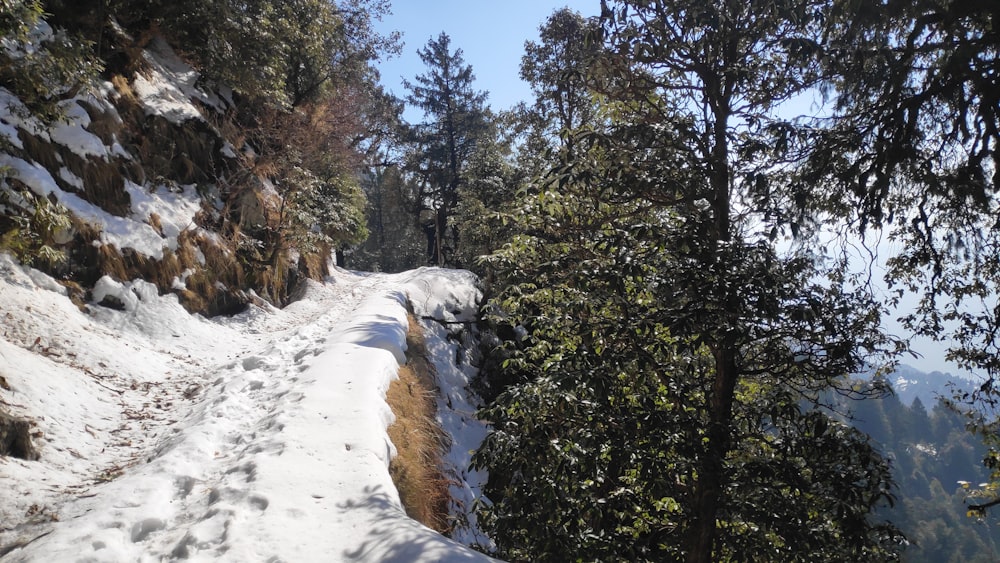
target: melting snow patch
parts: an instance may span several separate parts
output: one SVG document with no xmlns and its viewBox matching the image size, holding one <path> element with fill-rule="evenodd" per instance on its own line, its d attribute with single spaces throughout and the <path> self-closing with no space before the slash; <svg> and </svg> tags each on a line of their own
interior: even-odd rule
<svg viewBox="0 0 1000 563">
<path fill-rule="evenodd" d="M 190 119 L 203 120 L 201 114 L 191 100 L 197 100 L 209 106 L 222 109 L 223 105 L 218 97 L 205 93 L 196 86 L 199 75 L 193 68 L 181 61 L 170 47 L 162 38 L 155 38 L 144 53 L 150 68 L 147 76 L 137 76 L 132 86 L 147 114 L 161 116 L 178 125 Z"/>
<path fill-rule="evenodd" d="M 80 157 L 85 159 L 92 156 L 108 160 L 108 150 L 100 138 L 85 129 L 91 122 L 90 116 L 82 106 L 75 99 L 61 105 L 65 115 L 53 125 L 49 132 L 50 137 L 53 142 L 65 146 Z"/>
<path fill-rule="evenodd" d="M 131 248 L 142 254 L 162 260 L 164 247 L 175 250 L 177 246 L 177 236 L 185 229 L 193 225 L 194 217 L 200 208 L 200 199 L 194 186 L 185 186 L 179 194 L 162 187 L 150 192 L 130 182 L 125 183 L 137 218 L 114 216 L 75 194 L 62 191 L 49 172 L 40 165 L 0 153 L 0 166 L 7 166 L 13 169 L 17 178 L 38 195 L 44 197 L 54 194 L 61 203 L 80 218 L 101 228 L 101 244 L 113 244 L 119 249 Z M 153 212 L 159 217 L 163 235 L 145 222 Z M 64 177 L 68 182 L 73 179 Z"/>
</svg>

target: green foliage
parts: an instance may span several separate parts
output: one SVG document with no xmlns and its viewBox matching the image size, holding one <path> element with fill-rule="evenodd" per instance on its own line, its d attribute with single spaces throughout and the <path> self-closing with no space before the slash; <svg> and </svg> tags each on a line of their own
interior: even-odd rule
<svg viewBox="0 0 1000 563">
<path fill-rule="evenodd" d="M 468 268 L 472 269 L 489 284 L 492 280 L 493 274 L 481 258 L 496 251 L 512 237 L 514 224 L 511 219 L 517 199 L 516 195 L 524 180 L 522 171 L 512 162 L 509 140 L 491 137 L 483 135 L 464 172 L 455 213 L 455 220 L 459 231 L 458 261 Z M 497 121 L 502 123 L 507 116 L 501 116 Z"/>
<path fill-rule="evenodd" d="M 0 226 L 5 226 L 0 234 L 0 250 L 10 251 L 21 263 L 45 269 L 50 269 L 66 261 L 68 257 L 60 244 L 65 242 L 64 237 L 73 231 L 68 210 L 60 204 L 51 202 L 48 198 L 37 196 L 25 189 L 15 189 L 5 182 L 0 185 Z"/>
<path fill-rule="evenodd" d="M 1000 310 L 996 307 L 1000 294 L 1000 201 L 997 196 L 1000 173 L 1000 114 L 997 107 L 1000 36 L 995 7 L 988 2 L 909 0 L 901 2 L 836 2 L 826 23 L 828 41 L 819 52 L 828 76 L 826 87 L 837 100 L 833 119 L 817 124 L 820 135 L 809 139 L 817 149 L 802 175 L 802 181 L 822 187 L 813 203 L 843 212 L 857 233 L 877 229 L 896 249 L 888 260 L 885 279 L 897 304 L 906 293 L 916 293 L 921 301 L 900 319 L 911 332 L 938 340 L 948 347 L 947 357 L 962 369 L 988 377 L 988 384 L 963 400 L 972 408 L 970 426 L 995 448 L 997 395 L 994 387 L 1000 372 Z M 987 491 L 980 506 L 1000 504 L 998 498 Z M 994 488 L 1000 487 L 1000 476 L 992 477 Z"/>
<path fill-rule="evenodd" d="M 363 178 L 362 185 L 367 200 L 366 217 L 369 237 L 360 248 L 351 254 L 352 266 L 373 271 L 398 272 L 419 267 L 426 263 L 426 242 L 417 222 L 416 216 L 418 189 L 413 182 L 405 178 L 397 166 L 374 169 Z"/>
<path fill-rule="evenodd" d="M 473 68 L 465 63 L 461 49 L 451 50 L 451 39 L 443 32 L 437 39 L 432 38 L 418 54 L 428 69 L 426 73 L 416 76 L 413 82 L 404 81 L 404 86 L 410 91 L 407 101 L 424 111 L 426 122 L 410 127 L 407 133 L 407 169 L 416 176 L 420 191 L 418 198 L 419 212 L 427 212 L 423 227 L 428 237 L 429 262 L 439 265 L 456 265 L 460 236 L 452 217 L 460 199 L 459 191 L 464 181 L 466 168 L 481 139 L 489 132 L 491 117 L 484 106 L 487 94 L 473 90 Z"/>
<path fill-rule="evenodd" d="M 772 143 L 777 105 L 817 80 L 816 64 L 773 46 L 817 31 L 820 3 L 762 2 L 712 4 L 677 2 L 621 2 L 603 8 L 604 57 L 585 68 L 593 99 L 601 103 L 590 126 L 566 134 L 545 178 L 529 183 L 517 208 L 514 239 L 489 260 L 500 280 L 495 321 L 521 327 L 526 334 L 513 345 L 499 379 L 513 382 L 483 414 L 495 427 L 476 460 L 490 469 L 493 506 L 483 514 L 504 556 L 534 560 L 841 561 L 894 559 L 901 539 L 893 527 L 872 517 L 874 508 L 891 500 L 892 480 L 887 464 L 863 435 L 803 405 L 829 387 L 851 392 L 843 377 L 896 352 L 898 345 L 879 330 L 881 309 L 863 280 L 851 277 L 844 259 L 805 235 L 806 217 L 789 213 L 799 190 L 777 163 L 796 158 L 787 145 Z M 775 238 L 789 225 L 798 238 L 791 250 L 780 250 Z"/>
<path fill-rule="evenodd" d="M 368 64 L 383 53 L 398 51 L 397 36 L 384 37 L 373 31 L 373 21 L 388 11 L 388 5 L 382 0 L 355 0 L 337 3 L 326 0 L 299 0 L 285 1 L 265 0 L 204 2 L 200 1 L 116 0 L 111 2 L 110 11 L 136 28 L 154 22 L 184 50 L 195 56 L 207 78 L 232 88 L 244 96 L 272 106 L 293 107 L 320 99 L 332 87 L 371 78 L 374 73 Z"/>
<path fill-rule="evenodd" d="M 645 198 L 644 178 L 665 178 L 640 171 L 672 160 L 670 147 L 647 145 L 646 160 L 637 160 L 628 139 L 652 139 L 640 125 L 624 126 L 613 135 L 583 135 L 591 149 L 524 198 L 514 240 L 490 258 L 490 266 L 501 274 L 497 322 L 520 324 L 528 333 L 508 359 L 500 377 L 515 382 L 483 414 L 495 427 L 476 460 L 489 468 L 491 506 L 483 517 L 506 558 L 538 560 L 683 560 L 687 555 L 685 541 L 694 531 L 695 487 L 710 446 L 711 402 L 716 367 L 710 345 L 722 314 L 710 292 L 729 285 L 743 289 L 738 301 L 726 305 L 748 324 L 727 327 L 740 338 L 743 374 L 728 427 L 732 433 L 722 470 L 725 476 L 718 511 L 717 560 L 843 560 L 889 557 L 896 537 L 891 528 L 868 522 L 870 510 L 887 500 L 891 481 L 887 466 L 863 437 L 815 412 L 801 412 L 797 402 L 812 389 L 825 386 L 857 365 L 853 355 L 855 341 L 877 346 L 867 320 L 844 314 L 870 307 L 861 295 L 852 296 L 806 281 L 817 265 L 805 257 L 780 258 L 764 245 L 731 246 L 723 270 L 705 266 L 704 215 L 694 205 L 660 206 Z M 806 352 L 821 342 L 825 349 Z"/>
<path fill-rule="evenodd" d="M 42 2 L 35 0 L 4 0 L 0 5 L 0 34 L 5 40 L 4 48 L 0 52 L 0 83 L 20 98 L 33 113 L 49 121 L 57 119 L 61 114 L 58 101 L 74 95 L 83 88 L 88 88 L 100 70 L 100 65 L 91 53 L 91 44 L 78 37 L 72 37 L 62 30 L 53 30 L 43 18 Z"/>
<path fill-rule="evenodd" d="M 296 187 L 287 194 L 288 211 L 285 222 L 290 232 L 289 241 L 298 251 L 311 254 L 322 252 L 329 248 L 358 243 L 367 237 L 363 212 L 365 201 L 359 185 L 354 179 L 344 174 L 337 174 L 327 178 L 320 178 L 305 168 L 295 165 L 282 180 Z"/>
<path fill-rule="evenodd" d="M 594 122 L 596 106 L 588 83 L 588 70 L 600 59 L 602 46 L 599 40 L 597 23 L 583 18 L 579 13 L 564 8 L 554 12 L 539 29 L 541 42 L 527 41 L 520 69 L 521 78 L 530 84 L 535 97 L 535 103 L 526 110 L 526 118 L 536 139 L 529 140 L 530 150 L 539 151 L 539 143 L 545 148 L 555 145 L 564 145 L 573 138 L 561 134 Z"/>
</svg>

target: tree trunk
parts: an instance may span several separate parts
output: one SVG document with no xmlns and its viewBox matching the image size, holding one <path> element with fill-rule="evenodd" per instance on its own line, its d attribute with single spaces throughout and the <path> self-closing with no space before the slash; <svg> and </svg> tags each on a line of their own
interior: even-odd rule
<svg viewBox="0 0 1000 563">
<path fill-rule="evenodd" d="M 725 483 L 725 459 L 731 447 L 731 421 L 736 383 L 738 378 L 735 347 L 723 343 L 714 351 L 716 372 L 708 402 L 709 415 L 708 442 L 698 469 L 698 478 L 694 488 L 694 510 L 687 554 L 687 563 L 712 563 L 713 557 L 719 503 Z"/>
<path fill-rule="evenodd" d="M 714 358 L 715 372 L 710 392 L 706 399 L 708 423 L 707 436 L 708 442 L 698 466 L 698 476 L 693 488 L 693 516 L 687 549 L 687 563 L 712 563 L 717 532 L 717 520 L 720 501 L 726 483 L 725 460 L 731 445 L 731 426 L 735 388 L 739 377 L 737 361 L 739 345 L 726 335 L 727 327 L 738 326 L 738 314 L 732 288 L 724 279 L 715 280 L 717 289 L 709 296 L 725 313 L 720 325 L 712 327 L 715 342 L 710 345 Z M 721 79 L 707 80 L 705 86 L 711 100 L 711 109 L 714 119 L 710 133 L 714 142 L 708 158 L 711 167 L 710 178 L 713 217 L 709 237 L 709 252 L 704 258 L 706 266 L 713 265 L 716 276 L 725 276 L 729 270 L 727 253 L 724 245 L 731 240 L 731 184 L 727 134 L 730 106 Z"/>
<path fill-rule="evenodd" d="M 445 266 L 444 247 L 445 234 L 448 220 L 448 210 L 443 206 L 438 209 L 435 221 L 436 241 L 434 265 L 441 266 Z"/>
</svg>

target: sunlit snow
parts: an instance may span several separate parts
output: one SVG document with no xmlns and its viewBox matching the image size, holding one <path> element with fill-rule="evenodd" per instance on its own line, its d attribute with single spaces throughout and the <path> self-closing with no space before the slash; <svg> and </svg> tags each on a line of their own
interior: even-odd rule
<svg viewBox="0 0 1000 563">
<path fill-rule="evenodd" d="M 209 320 L 186 312 L 172 295 L 160 296 L 152 285 L 141 281 L 122 283 L 104 277 L 95 287 L 94 300 L 110 295 L 126 306 L 122 311 L 91 304 L 79 311 L 53 280 L 0 254 L 0 298 L 5 322 L 0 347 L 0 371 L 11 390 L 0 394 L 3 410 L 36 421 L 39 462 L 0 457 L 0 550 L 9 550 L 4 561 L 465 561 L 488 560 L 406 517 L 386 467 L 395 450 L 384 431 L 393 418 L 383 395 L 404 356 L 407 298 L 424 321 L 442 392 L 440 419 L 455 439 L 448 461 L 458 500 L 470 509 L 485 476 L 468 470 L 468 455 L 485 433 L 467 391 L 469 366 L 455 366 L 456 347 L 436 315 L 449 322 L 470 317 L 480 297 L 467 272 L 424 269 L 397 275 L 359 275 L 336 270 L 322 283 L 308 281 L 300 298 L 283 310 L 254 307 L 235 317 Z M 456 531 L 459 540 L 486 542 L 472 527 Z"/>
</svg>

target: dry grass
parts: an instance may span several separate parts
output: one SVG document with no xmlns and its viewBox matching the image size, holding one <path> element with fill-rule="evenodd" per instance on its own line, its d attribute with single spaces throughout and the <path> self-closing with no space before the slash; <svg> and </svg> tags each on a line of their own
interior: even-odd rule
<svg viewBox="0 0 1000 563">
<path fill-rule="evenodd" d="M 140 104 L 139 100 L 128 79 L 120 74 L 114 74 L 111 79 L 112 84 L 115 89 L 121 96 L 121 101 L 125 103 L 131 108 L 138 108 Z"/>
<path fill-rule="evenodd" d="M 162 238 L 164 235 L 164 233 L 162 225 L 162 221 L 160 217 L 157 213 L 154 212 L 149 214 L 147 222 Z"/>
<path fill-rule="evenodd" d="M 397 419 L 387 431 L 399 454 L 391 461 L 389 469 L 407 514 L 412 518 L 441 533 L 449 532 L 448 510 L 450 501 L 449 482 L 441 468 L 441 458 L 444 452 L 446 437 L 435 417 L 437 390 L 434 381 L 434 369 L 428 358 L 420 327 L 411 314 L 409 322 L 407 364 L 399 369 L 399 377 L 389 388 L 386 399 Z"/>
</svg>

